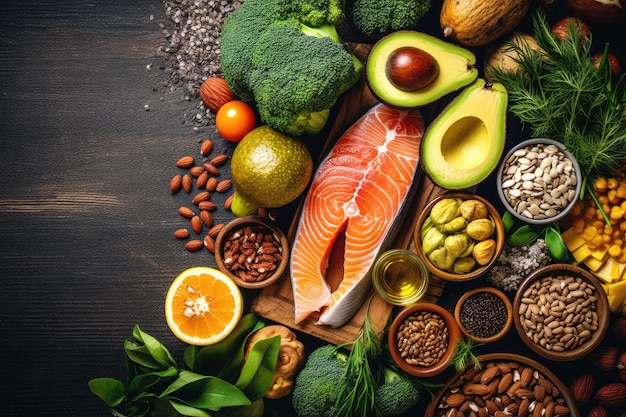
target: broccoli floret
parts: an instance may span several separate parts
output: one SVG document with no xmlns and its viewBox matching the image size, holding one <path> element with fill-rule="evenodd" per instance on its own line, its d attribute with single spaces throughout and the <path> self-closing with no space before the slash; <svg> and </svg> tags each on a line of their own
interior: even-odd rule
<svg viewBox="0 0 626 417">
<path fill-rule="evenodd" d="M 350 53 L 346 51 L 342 45 L 332 39 L 336 32 L 334 26 L 325 26 L 312 29 L 301 24 L 294 20 L 273 23 L 262 33 L 255 45 L 251 70 L 249 78 L 252 91 L 262 120 L 276 129 L 291 135 L 299 136 L 302 132 L 316 133 L 325 126 L 329 111 L 341 93 L 354 83 L 358 75 Z M 327 33 L 331 36 L 320 36 Z"/>
<path fill-rule="evenodd" d="M 332 415 L 339 392 L 339 388 L 345 384 L 345 365 L 347 357 L 342 352 L 338 352 L 336 346 L 328 344 L 318 348 L 309 354 L 304 367 L 297 375 L 292 396 L 292 404 L 297 415 L 301 417 L 328 417 Z"/>
<path fill-rule="evenodd" d="M 384 382 L 378 386 L 375 392 L 375 403 L 378 409 L 383 416 L 395 416 L 403 414 L 417 404 L 420 397 L 420 393 L 421 389 L 420 385 L 405 373 L 397 372 L 386 366 L 380 365 L 382 369 L 384 377 Z"/>
<path fill-rule="evenodd" d="M 349 12 L 349 17 L 356 29 L 370 39 L 377 39 L 394 31 L 415 29 L 418 23 L 430 8 L 431 4 L 430 0 L 354 0 L 353 4 Z"/>
<path fill-rule="evenodd" d="M 358 81 L 363 68 L 362 63 L 345 49 L 335 26 L 343 14 L 344 0 L 247 0 L 226 18 L 222 30 L 220 61 L 224 77 L 235 94 L 246 101 L 255 101 L 262 121 L 274 128 L 290 135 L 297 136 L 305 132 L 317 133 L 325 126 L 332 108 L 339 96 Z"/>
</svg>

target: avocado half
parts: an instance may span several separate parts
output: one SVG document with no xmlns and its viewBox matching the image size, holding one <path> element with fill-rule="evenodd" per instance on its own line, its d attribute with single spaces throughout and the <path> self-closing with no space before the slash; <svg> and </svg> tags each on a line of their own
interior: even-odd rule
<svg viewBox="0 0 626 417">
<path fill-rule="evenodd" d="M 398 31 L 384 37 L 375 43 L 370 52 L 366 65 L 366 79 L 373 95 L 382 102 L 390 106 L 400 108 L 411 108 L 425 105 L 434 101 L 453 91 L 469 84 L 477 78 L 479 71 L 475 68 L 476 58 L 471 51 L 420 32 L 408 31 Z M 439 73 L 436 79 L 425 87 L 415 91 L 406 91 L 396 88 L 389 80 L 386 75 L 386 67 L 389 58 L 394 51 L 407 46 L 420 49 L 431 55 L 437 62 L 439 66 Z"/>
<path fill-rule="evenodd" d="M 428 127 L 421 141 L 421 166 L 433 182 L 443 188 L 450 189 L 465 189 L 478 184 L 491 174 L 498 164 L 505 146 L 508 93 L 501 83 L 489 83 L 479 78 L 461 92 L 435 119 Z"/>
</svg>

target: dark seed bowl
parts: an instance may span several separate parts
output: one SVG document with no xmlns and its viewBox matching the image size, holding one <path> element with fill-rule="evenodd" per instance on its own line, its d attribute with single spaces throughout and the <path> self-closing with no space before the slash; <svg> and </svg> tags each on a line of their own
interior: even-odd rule
<svg viewBox="0 0 626 417">
<path fill-rule="evenodd" d="M 512 306 L 510 301 L 504 293 L 496 288 L 485 286 L 486 287 L 475 288 L 467 292 L 460 298 L 456 304 L 454 314 L 456 320 L 465 336 L 479 343 L 490 343 L 499 340 L 507 334 L 513 324 Z"/>
</svg>

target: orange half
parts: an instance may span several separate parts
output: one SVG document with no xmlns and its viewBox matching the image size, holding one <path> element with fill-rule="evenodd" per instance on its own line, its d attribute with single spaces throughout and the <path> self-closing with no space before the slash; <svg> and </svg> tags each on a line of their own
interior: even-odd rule
<svg viewBox="0 0 626 417">
<path fill-rule="evenodd" d="M 193 267 L 182 272 L 173 282 L 167 292 L 165 303 L 166 321 L 171 331 L 182 341 L 189 344 L 201 346 L 213 344 L 225 338 L 235 328 L 243 313 L 243 301 L 241 291 L 231 278 L 220 271 L 210 267 Z"/>
</svg>

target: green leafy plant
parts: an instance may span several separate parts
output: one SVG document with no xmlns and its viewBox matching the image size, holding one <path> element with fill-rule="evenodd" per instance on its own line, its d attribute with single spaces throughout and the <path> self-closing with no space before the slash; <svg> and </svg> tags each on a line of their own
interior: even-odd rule
<svg viewBox="0 0 626 417">
<path fill-rule="evenodd" d="M 249 335 L 265 324 L 251 313 L 244 316 L 230 336 L 216 344 L 200 348 L 191 345 L 184 353 L 184 367 L 179 367 L 167 348 L 156 339 L 135 325 L 132 333 L 134 340 L 125 340 L 124 345 L 127 368 L 127 383 L 108 377 L 95 378 L 88 382 L 90 390 L 109 406 L 113 415 L 120 417 L 139 417 L 148 416 L 171 417 L 187 416 L 198 417 L 219 417 L 234 414 L 262 399 L 272 383 L 280 345 L 280 335 L 257 342 L 244 361 L 244 343 Z"/>
<path fill-rule="evenodd" d="M 466 337 L 460 339 L 457 343 L 457 349 L 452 359 L 452 364 L 455 369 L 460 372 L 465 370 L 471 365 L 479 369 L 481 366 L 476 353 L 476 349 L 483 344 Z"/>
</svg>

